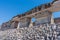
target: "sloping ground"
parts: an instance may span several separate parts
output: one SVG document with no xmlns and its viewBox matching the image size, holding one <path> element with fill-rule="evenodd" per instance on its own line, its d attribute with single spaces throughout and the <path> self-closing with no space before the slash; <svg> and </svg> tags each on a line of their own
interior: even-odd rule
<svg viewBox="0 0 60 40">
<path fill-rule="evenodd" d="M 52 30 L 51 26 L 46 27 L 48 26 L 36 26 L 34 27 L 29 27 L 31 28 L 24 27 L 26 28 L 13 29 L 9 29 L 4 31 L 0 31 L 0 40 L 46 40 L 44 39 L 48 40 L 54 38 L 52 39 L 57 39 L 57 34 L 56 29 Z M 52 34 L 53 34 L 53 35 L 52 36 Z"/>
<path fill-rule="evenodd" d="M 0 40 L 13 40 L 14 39 L 15 40 L 16 38 L 15 39 L 16 29 L 8 29 L 10 30 L 0 31 Z"/>
</svg>

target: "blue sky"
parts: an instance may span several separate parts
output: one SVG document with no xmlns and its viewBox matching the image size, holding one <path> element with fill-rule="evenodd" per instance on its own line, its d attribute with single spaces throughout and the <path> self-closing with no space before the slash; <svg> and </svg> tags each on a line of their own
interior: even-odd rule
<svg viewBox="0 0 60 40">
<path fill-rule="evenodd" d="M 51 2 L 53 0 L 0 0 L 0 24 L 2 24 L 2 23 L 7 21 L 11 19 L 12 17 L 18 15 L 16 14 L 21 14 L 34 7 L 45 3 Z M 54 17 L 60 17 L 60 12 L 54 12 L 53 16 L 54 14 Z"/>
</svg>

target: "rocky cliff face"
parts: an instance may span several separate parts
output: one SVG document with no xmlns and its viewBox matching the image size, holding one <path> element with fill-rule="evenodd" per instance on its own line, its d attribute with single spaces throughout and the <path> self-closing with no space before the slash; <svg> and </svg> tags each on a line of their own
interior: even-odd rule
<svg viewBox="0 0 60 40">
<path fill-rule="evenodd" d="M 12 21 L 16 19 L 13 19 L 16 17 L 13 18 L 7 22 L 6 22 L 1 25 L 1 30 L 3 30 L 12 29 L 17 28 L 18 22 L 14 21 L 16 22 Z"/>
<path fill-rule="evenodd" d="M 17 28 L 18 24 L 17 20 L 14 24 L 14 21 L 10 20 L 11 21 L 6 22 L 1 25 L 1 30 L 12 29 Z M 54 19 L 56 24 L 60 23 L 60 18 L 56 18 Z M 14 19 L 14 18 L 13 17 L 13 19 Z"/>
<path fill-rule="evenodd" d="M 60 23 L 60 18 L 56 18 L 54 19 L 56 24 Z"/>
<path fill-rule="evenodd" d="M 12 24 L 8 22 L 4 23 L 1 25 L 1 30 L 4 30 L 9 29 L 14 27 L 10 25 Z"/>
</svg>

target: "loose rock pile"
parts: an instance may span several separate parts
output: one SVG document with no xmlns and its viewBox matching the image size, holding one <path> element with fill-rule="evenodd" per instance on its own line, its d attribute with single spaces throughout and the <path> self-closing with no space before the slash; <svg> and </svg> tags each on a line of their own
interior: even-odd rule
<svg viewBox="0 0 60 40">
<path fill-rule="evenodd" d="M 60 32 L 56 30 L 60 27 L 55 25 L 50 26 L 48 25 L 49 26 L 41 25 L 39 26 L 27 27 L 16 29 L 9 29 L 4 31 L 0 31 L 0 40 L 58 40 L 59 33 Z M 54 27 L 56 28 L 51 28 Z"/>
</svg>

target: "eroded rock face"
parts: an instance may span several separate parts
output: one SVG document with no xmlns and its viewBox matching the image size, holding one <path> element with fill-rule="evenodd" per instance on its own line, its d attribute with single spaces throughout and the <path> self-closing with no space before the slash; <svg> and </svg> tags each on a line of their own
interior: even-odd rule
<svg viewBox="0 0 60 40">
<path fill-rule="evenodd" d="M 5 24 L 4 22 L 1 26 L 1 30 L 13 29 L 17 27 L 16 25 L 18 24 L 14 23 L 9 22 L 11 23 L 7 22 Z"/>
<path fill-rule="evenodd" d="M 4 23 L 1 25 L 1 29 L 4 30 L 10 27 L 9 23 Z"/>
<path fill-rule="evenodd" d="M 21 23 L 21 27 L 28 27 L 30 25 L 30 22 L 32 17 L 35 17 L 35 16 L 38 17 L 37 23 L 36 21 L 37 25 L 39 25 L 40 21 L 41 20 L 41 23 L 45 23 L 46 20 L 47 19 L 47 21 L 49 21 L 50 22 L 50 17 L 51 15 L 50 14 L 51 14 L 51 12 L 49 13 L 49 10 L 47 14 L 46 13 L 42 11 L 42 12 L 39 12 L 37 11 L 38 9 L 37 8 L 39 8 L 39 11 L 41 11 L 42 9 L 41 8 L 43 8 L 43 10 L 46 9 L 45 7 L 50 8 L 51 6 L 49 2 L 48 5 L 47 4 L 46 5 L 44 4 L 43 7 L 42 7 L 42 4 L 40 8 L 39 7 L 34 8 L 33 10 L 35 9 L 35 12 L 38 13 L 35 15 L 35 14 L 31 14 L 32 10 L 28 11 L 26 14 L 18 15 L 13 17 L 11 20 L 5 23 L 4 23 L 1 25 L 1 28 L 2 30 L 6 30 L 6 29 L 14 29 L 14 28 L 17 28 L 19 22 Z M 56 2 L 53 3 L 53 6 L 57 6 L 58 9 L 55 8 L 55 7 L 54 7 L 54 11 L 55 11 L 55 9 L 58 10 L 59 9 L 60 10 L 59 8 L 60 8 L 59 4 L 60 4 L 60 1 L 55 0 Z M 39 17 L 45 17 L 45 16 L 49 16 L 48 18 L 44 18 L 42 20 L 41 19 L 39 19 Z M 53 11 L 52 8 L 51 11 Z M 44 5 L 46 6 L 44 7 Z M 49 15 L 46 15 L 49 14 Z M 48 7 L 48 6 L 50 6 Z M 39 13 L 41 13 L 39 14 Z M 29 14 L 27 15 L 27 14 Z M 30 11 L 31 11 L 31 12 Z M 30 15 L 31 14 L 31 15 Z M 38 14 L 38 15 L 37 15 Z M 49 19 L 49 20 L 48 20 Z"/>
<path fill-rule="evenodd" d="M 18 24 L 18 22 L 13 23 L 15 22 L 5 22 L 7 23 L 3 23 L 0 28 L 2 30 L 10 29 L 14 29 L 17 28 Z M 56 24 L 60 23 L 60 18 L 56 18 L 54 19 Z"/>
<path fill-rule="evenodd" d="M 56 18 L 54 19 L 56 24 L 60 23 L 60 18 Z"/>
</svg>

